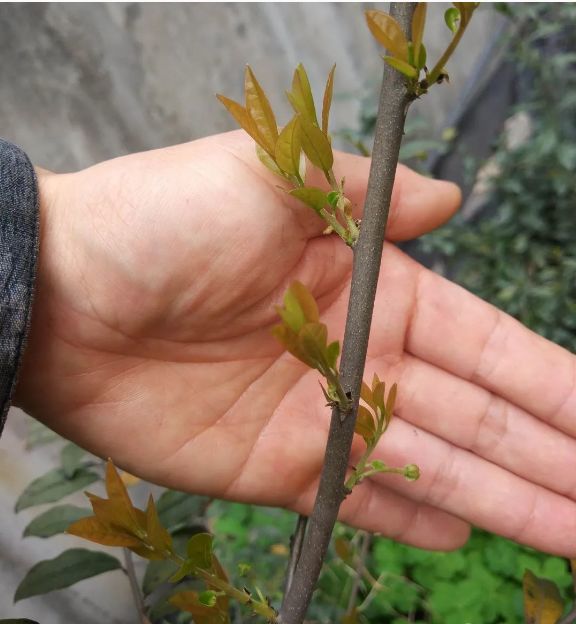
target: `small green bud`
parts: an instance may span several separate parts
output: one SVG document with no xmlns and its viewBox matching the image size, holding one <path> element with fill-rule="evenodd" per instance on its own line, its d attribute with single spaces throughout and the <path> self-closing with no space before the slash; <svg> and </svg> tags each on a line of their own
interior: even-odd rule
<svg viewBox="0 0 576 624">
<path fill-rule="evenodd" d="M 251 570 L 251 565 L 247 563 L 238 563 L 238 572 L 241 577 L 244 577 L 248 575 Z"/>
<path fill-rule="evenodd" d="M 198 595 L 198 599 L 201 604 L 207 607 L 215 607 L 217 600 L 216 592 L 212 590 L 207 590 L 202 592 Z"/>
<path fill-rule="evenodd" d="M 420 471 L 418 466 L 414 464 L 410 464 L 404 467 L 404 475 L 406 479 L 410 481 L 414 481 L 418 479 L 420 475 Z"/>
</svg>

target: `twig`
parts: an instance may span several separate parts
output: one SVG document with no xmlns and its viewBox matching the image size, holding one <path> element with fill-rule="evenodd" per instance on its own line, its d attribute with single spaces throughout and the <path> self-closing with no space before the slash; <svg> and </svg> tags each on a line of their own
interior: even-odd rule
<svg viewBox="0 0 576 624">
<path fill-rule="evenodd" d="M 131 552 L 128 548 L 123 548 L 125 563 L 125 570 L 129 580 L 131 591 L 136 609 L 138 614 L 140 624 L 151 624 L 145 613 L 145 607 L 143 598 L 139 586 L 132 558 Z"/>
<path fill-rule="evenodd" d="M 291 539 L 290 558 L 287 570 L 284 591 L 285 595 L 290 589 L 296 568 L 300 557 L 305 534 L 308 520 L 308 516 L 299 515 L 294 533 Z"/>
<path fill-rule="evenodd" d="M 289 592 L 285 595 L 279 618 L 282 624 L 301 624 L 305 616 L 323 563 L 340 506 L 348 492 L 343 486 L 354 432 L 355 420 L 365 362 L 388 213 L 406 113 L 410 100 L 402 75 L 386 64 L 383 78 L 368 187 L 360 236 L 354 250 L 353 274 L 340 370 L 343 388 L 351 393 L 353 408 L 343 414 L 337 405 L 333 410 L 324 463 L 313 511 L 310 517 L 302 551 Z M 391 3 L 391 12 L 405 32 L 409 34 L 415 3 Z"/>
<path fill-rule="evenodd" d="M 351 613 L 356 605 L 358 593 L 361 583 L 363 570 L 365 569 L 365 563 L 369 550 L 372 536 L 366 532 L 362 532 L 360 551 L 358 556 L 358 560 L 354 576 L 353 584 L 351 589 L 347 609 L 347 613 Z"/>
</svg>

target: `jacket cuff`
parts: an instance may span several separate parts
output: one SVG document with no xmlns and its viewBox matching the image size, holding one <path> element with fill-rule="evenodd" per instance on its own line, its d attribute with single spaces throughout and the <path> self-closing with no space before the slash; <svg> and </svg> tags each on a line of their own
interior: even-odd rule
<svg viewBox="0 0 576 624">
<path fill-rule="evenodd" d="M 33 166 L 24 152 L 9 142 L 0 139 L 0 434 L 2 431 L 15 387 L 30 322 L 38 253 L 39 235 L 39 209 L 37 180 Z"/>
</svg>

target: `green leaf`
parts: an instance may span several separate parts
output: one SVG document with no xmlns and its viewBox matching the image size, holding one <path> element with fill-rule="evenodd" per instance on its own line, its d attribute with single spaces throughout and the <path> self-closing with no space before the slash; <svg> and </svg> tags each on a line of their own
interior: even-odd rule
<svg viewBox="0 0 576 624">
<path fill-rule="evenodd" d="M 411 65 L 397 58 L 389 56 L 383 56 L 384 60 L 392 67 L 407 77 L 413 79 L 418 77 L 418 70 Z"/>
<path fill-rule="evenodd" d="M 161 524 L 171 530 L 173 530 L 193 521 L 203 514 L 204 509 L 210 499 L 207 497 L 189 494 L 182 492 L 171 490 L 166 490 L 159 498 L 157 502 L 157 509 Z"/>
<path fill-rule="evenodd" d="M 284 178 L 288 178 L 285 174 L 278 166 L 273 158 L 256 142 L 256 152 L 257 156 L 263 165 L 267 168 L 273 173 Z"/>
<path fill-rule="evenodd" d="M 320 168 L 327 174 L 331 169 L 333 164 L 333 156 L 331 144 L 326 136 L 321 129 L 314 125 L 304 117 L 300 116 L 302 132 L 301 134 L 302 140 L 302 147 L 306 155 L 312 164 Z"/>
<path fill-rule="evenodd" d="M 311 124 L 318 126 L 314 101 L 308 77 L 303 65 L 299 64 L 294 73 L 291 92 L 287 92 L 287 96 L 295 112 L 300 114 L 304 118 Z"/>
<path fill-rule="evenodd" d="M 458 25 L 460 21 L 460 11 L 456 7 L 451 7 L 445 11 L 444 16 L 445 23 L 452 33 L 456 33 L 458 29 Z"/>
<path fill-rule="evenodd" d="M 339 341 L 334 341 L 327 346 L 326 355 L 330 368 L 337 371 L 337 363 L 340 352 L 340 345 Z"/>
<path fill-rule="evenodd" d="M 284 308 L 278 309 L 278 312 L 286 326 L 293 332 L 297 333 L 306 322 L 306 318 L 304 312 L 292 287 L 292 285 L 286 292 L 284 296 Z"/>
<path fill-rule="evenodd" d="M 413 47 L 414 60 L 418 61 L 420 53 L 426 18 L 427 4 L 426 2 L 418 2 L 413 15 L 411 31 L 411 36 Z M 418 65 L 420 69 L 424 65 Z"/>
<path fill-rule="evenodd" d="M 77 470 L 82 469 L 82 461 L 86 453 L 85 450 L 70 442 L 64 446 L 61 452 L 61 465 L 66 477 L 69 478 L 73 477 Z"/>
<path fill-rule="evenodd" d="M 282 130 L 276 143 L 275 152 L 275 159 L 278 166 L 285 172 L 290 175 L 299 176 L 300 168 L 300 157 L 302 148 L 301 137 L 301 131 L 299 119 L 296 115 Z"/>
<path fill-rule="evenodd" d="M 29 597 L 43 594 L 68 587 L 82 580 L 113 570 L 120 569 L 122 565 L 116 558 L 104 553 L 77 548 L 68 550 L 53 559 L 41 561 L 32 567 L 18 587 L 14 598 L 15 602 Z"/>
<path fill-rule="evenodd" d="M 188 560 L 193 563 L 194 566 L 203 569 L 209 569 L 212 567 L 213 559 L 213 536 L 207 533 L 198 533 L 190 538 L 187 544 L 187 552 Z"/>
<path fill-rule="evenodd" d="M 26 508 L 41 504 L 57 501 L 72 493 L 82 489 L 99 479 L 98 475 L 84 468 L 78 470 L 72 478 L 67 478 L 63 469 L 57 468 L 36 479 L 29 484 L 22 493 L 16 502 L 15 511 L 18 512 Z"/>
<path fill-rule="evenodd" d="M 392 56 L 406 63 L 408 62 L 408 42 L 402 29 L 396 20 L 391 16 L 381 11 L 375 10 L 366 11 L 366 18 L 369 29 L 378 42 L 386 48 L 390 52 Z"/>
<path fill-rule="evenodd" d="M 72 523 L 80 519 L 91 515 L 91 510 L 71 505 L 60 505 L 55 506 L 38 516 L 28 524 L 23 533 L 23 537 L 33 536 L 36 537 L 47 538 L 57 534 L 64 533 Z"/>
<path fill-rule="evenodd" d="M 418 57 L 415 60 L 417 69 L 420 70 L 424 68 L 426 64 L 427 58 L 427 53 L 424 44 L 421 44 L 419 51 Z"/>
<path fill-rule="evenodd" d="M 327 82 L 325 88 L 323 99 L 322 116 L 322 130 L 324 134 L 328 136 L 329 119 L 329 115 L 333 94 L 334 76 L 336 65 L 334 65 L 331 70 L 328 76 Z"/>
<path fill-rule="evenodd" d="M 330 191 L 326 196 L 329 203 L 331 207 L 335 209 L 342 195 L 339 191 Z"/>
<path fill-rule="evenodd" d="M 247 66 L 245 72 L 245 87 L 246 109 L 253 121 L 258 133 L 262 138 L 261 146 L 272 156 L 274 155 L 276 141 L 278 138 L 278 132 L 276 120 L 268 99 L 250 67 Z"/>
<path fill-rule="evenodd" d="M 31 418 L 28 424 L 26 439 L 26 448 L 27 450 L 63 440 L 60 436 L 37 420 Z"/>
<path fill-rule="evenodd" d="M 318 212 L 319 212 L 329 203 L 328 200 L 327 193 L 321 189 L 314 187 L 305 187 L 293 189 L 288 193 L 295 197 Z"/>
</svg>

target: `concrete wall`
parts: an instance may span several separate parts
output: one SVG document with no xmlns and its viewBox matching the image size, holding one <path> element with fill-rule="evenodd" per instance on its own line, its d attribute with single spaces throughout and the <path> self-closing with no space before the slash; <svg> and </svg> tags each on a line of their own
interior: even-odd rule
<svg viewBox="0 0 576 624">
<path fill-rule="evenodd" d="M 251 63 L 277 110 L 289 114 L 282 96 L 297 62 L 304 61 L 314 85 L 320 92 L 332 63 L 338 63 L 332 121 L 334 129 L 355 126 L 359 110 L 358 96 L 379 84 L 382 64 L 378 50 L 365 28 L 362 10 L 365 4 L 274 4 L 108 4 L 0 4 L 0 134 L 22 146 L 36 164 L 55 171 L 73 170 L 110 157 L 188 140 L 234 128 L 234 123 L 213 96 L 217 91 L 240 100 L 244 63 Z M 55 452 L 48 447 L 26 454 L 23 447 L 25 431 L 23 414 L 13 413 L 0 444 L 0 617 L 28 617 L 46 624 L 130 624 L 135 622 L 126 580 L 118 571 L 84 582 L 71 589 L 12 605 L 13 592 L 24 573 L 37 560 L 53 557 L 74 542 L 69 538 L 21 540 L 22 529 L 42 508 L 24 511 L 16 517 L 11 510 L 24 485 L 53 465 Z M 499 18 L 486 7 L 481 7 L 466 39 L 466 50 L 461 50 L 450 65 L 451 85 L 435 89 L 427 99 L 423 113 L 437 127 L 455 104 Z M 426 42 L 432 58 L 448 37 L 440 6 L 433 6 Z"/>
</svg>

